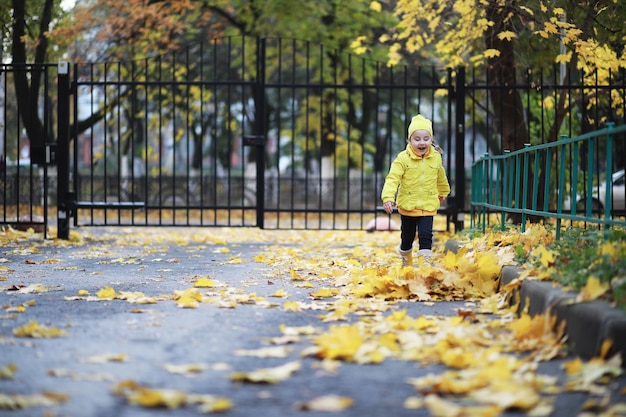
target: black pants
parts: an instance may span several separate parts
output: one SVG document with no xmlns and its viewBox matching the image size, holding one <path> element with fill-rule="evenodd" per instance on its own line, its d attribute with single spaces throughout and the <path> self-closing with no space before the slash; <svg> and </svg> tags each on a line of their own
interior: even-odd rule
<svg viewBox="0 0 626 417">
<path fill-rule="evenodd" d="M 424 216 L 414 217 L 401 215 L 401 250 L 407 250 L 411 249 L 417 232 L 419 247 L 419 249 L 432 249 L 433 225 L 434 216 Z"/>
</svg>

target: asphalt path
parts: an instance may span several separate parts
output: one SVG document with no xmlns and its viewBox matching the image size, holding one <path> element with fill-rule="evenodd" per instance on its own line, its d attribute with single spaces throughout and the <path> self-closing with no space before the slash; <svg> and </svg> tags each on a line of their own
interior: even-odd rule
<svg viewBox="0 0 626 417">
<path fill-rule="evenodd" d="M 13 363 L 18 367 L 12 378 L 0 379 L 0 394 L 64 393 L 68 401 L 50 406 L 0 411 L 0 415 L 19 416 L 123 417 L 128 416 L 200 416 L 196 407 L 189 405 L 173 409 L 151 409 L 129 404 L 125 399 L 113 394 L 112 389 L 119 381 L 132 380 L 142 385 L 227 397 L 235 406 L 224 414 L 230 416 L 327 416 L 329 412 L 303 411 L 298 405 L 324 395 L 337 395 L 353 398 L 353 405 L 333 415 L 350 416 L 430 416 L 427 408 L 409 409 L 403 406 L 407 398 L 416 395 L 416 389 L 405 380 L 445 371 L 445 367 L 391 359 L 375 365 L 343 363 L 335 370 L 323 369 L 318 359 L 299 355 L 312 343 L 304 338 L 290 345 L 291 353 L 285 358 L 261 358 L 236 355 L 236 351 L 257 349 L 268 346 L 268 338 L 281 336 L 281 326 L 326 328 L 331 324 L 320 321 L 319 312 L 312 310 L 289 312 L 282 308 L 283 300 L 272 299 L 270 295 L 281 289 L 289 293 L 289 301 L 311 302 L 310 289 L 294 285 L 286 270 L 279 273 L 266 264 L 254 261 L 255 256 L 266 251 L 269 243 L 230 242 L 220 245 L 201 243 L 178 244 L 174 241 L 134 247 L 104 248 L 95 241 L 61 247 L 57 245 L 39 245 L 35 241 L 4 245 L 2 249 L 5 269 L 0 274 L 0 304 L 3 308 L 0 324 L 0 367 Z M 242 303 L 231 309 L 212 303 L 202 303 L 196 308 L 178 308 L 175 302 L 161 300 L 154 304 L 132 304 L 122 300 L 91 301 L 79 291 L 88 291 L 91 296 L 107 285 L 118 291 L 142 292 L 147 296 L 169 295 L 192 286 L 197 277 L 210 277 L 243 294 L 253 293 L 279 305 L 275 309 Z M 290 361 L 299 361 L 303 367 L 289 378 L 276 384 L 255 384 L 230 381 L 231 373 L 278 366 Z M 390 311 L 404 309 L 411 315 L 456 315 L 459 308 L 468 308 L 465 302 L 405 302 L 392 304 Z M 577 416 L 590 395 L 583 393 L 563 393 L 556 396 L 554 416 L 565 417 Z M 55 338 L 21 338 L 13 336 L 13 330 L 32 320 L 47 326 L 55 326 L 67 332 L 67 336 Z M 170 373 L 164 364 L 206 364 L 206 369 L 194 375 Z M 540 364 L 539 372 L 564 378 L 562 363 L 571 357 Z M 612 400 L 624 402 L 625 377 L 611 382 Z M 103 355 L 123 355 L 124 360 L 93 363 L 88 360 Z M 38 293 L 22 293 L 18 290 L 40 282 L 48 290 Z M 11 308 L 35 300 L 21 312 L 11 313 Z M 522 412 L 508 411 L 503 416 L 527 415 Z M 233 256 L 242 261 L 233 263 Z"/>
</svg>

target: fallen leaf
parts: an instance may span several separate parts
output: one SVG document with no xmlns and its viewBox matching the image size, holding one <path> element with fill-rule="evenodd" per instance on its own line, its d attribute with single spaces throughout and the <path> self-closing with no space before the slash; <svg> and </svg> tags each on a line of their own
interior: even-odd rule
<svg viewBox="0 0 626 417">
<path fill-rule="evenodd" d="M 36 321 L 32 320 L 21 326 L 13 330 L 13 334 L 18 337 L 45 338 L 54 338 L 68 335 L 67 331 L 61 330 L 56 327 L 48 327 L 40 324 Z"/>
<path fill-rule="evenodd" d="M 610 284 L 606 283 L 601 283 L 597 277 L 591 276 L 588 280 L 586 284 L 581 290 L 578 295 L 576 299 L 577 302 L 594 300 L 605 294 L 610 288 Z"/>
<path fill-rule="evenodd" d="M 197 363 L 195 364 L 187 364 L 181 365 L 165 364 L 164 366 L 167 371 L 174 374 L 179 374 L 187 376 L 194 376 L 208 369 L 208 365 L 201 363 Z"/>
<path fill-rule="evenodd" d="M 235 350 L 235 355 L 240 356 L 247 356 L 261 358 L 285 358 L 291 353 L 292 349 L 288 347 L 284 346 L 276 346 L 274 347 L 269 347 L 253 350 L 242 350 L 244 349 Z"/>
<path fill-rule="evenodd" d="M 207 277 L 204 277 L 199 279 L 194 282 L 194 287 L 199 288 L 211 288 L 215 286 L 215 282 Z"/>
<path fill-rule="evenodd" d="M 139 385 L 130 379 L 119 383 L 113 389 L 114 394 L 124 397 L 130 404 L 139 405 L 148 408 L 168 408 L 170 409 L 179 408 L 185 404 L 187 397 L 185 393 L 179 390 L 167 389 L 155 389 Z"/>
<path fill-rule="evenodd" d="M 289 362 L 281 366 L 270 368 L 264 368 L 249 372 L 236 372 L 230 375 L 230 380 L 238 382 L 265 383 L 274 384 L 286 380 L 295 372 L 301 369 L 301 364 L 298 360 L 293 362 Z"/>
<path fill-rule="evenodd" d="M 18 369 L 16 365 L 12 363 L 8 363 L 10 364 L 0 367 L 0 379 L 12 379 L 14 375 L 17 370 Z"/>
<path fill-rule="evenodd" d="M 96 363 L 119 362 L 125 362 L 129 359 L 127 355 L 123 353 L 117 353 L 113 354 L 105 354 L 97 355 L 81 358 L 81 362 L 88 363 Z"/>
<path fill-rule="evenodd" d="M 331 394 L 319 397 L 307 402 L 297 404 L 296 407 L 301 410 L 311 411 L 332 412 L 339 412 L 348 408 L 354 404 L 354 400 L 350 398 Z"/>
<path fill-rule="evenodd" d="M 45 292 L 49 291 L 48 290 L 44 285 L 39 283 L 35 283 L 19 289 L 18 288 L 17 293 L 24 294 L 28 294 L 33 293 L 37 294 Z"/>
<path fill-rule="evenodd" d="M 51 407 L 65 402 L 70 398 L 65 394 L 46 392 L 28 395 L 18 394 L 10 394 L 0 393 L 0 409 L 6 409 L 11 410 L 24 409 L 34 407 Z"/>
<path fill-rule="evenodd" d="M 96 296 L 100 299 L 111 300 L 115 299 L 117 295 L 115 291 L 112 287 L 108 286 L 106 286 L 98 291 Z"/>
</svg>

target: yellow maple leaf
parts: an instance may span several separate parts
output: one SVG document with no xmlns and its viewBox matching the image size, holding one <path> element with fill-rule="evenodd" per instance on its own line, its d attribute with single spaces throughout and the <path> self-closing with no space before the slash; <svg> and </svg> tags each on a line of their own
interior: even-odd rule
<svg viewBox="0 0 626 417">
<path fill-rule="evenodd" d="M 547 267 L 554 265 L 556 257 L 554 253 L 546 248 L 544 245 L 539 245 L 531 252 L 531 256 L 538 258 L 538 259 L 542 266 Z"/>
<path fill-rule="evenodd" d="M 569 53 L 562 54 L 558 54 L 555 59 L 555 63 L 560 64 L 565 64 L 570 62 L 571 60 L 572 55 L 571 52 L 567 52 Z"/>
<path fill-rule="evenodd" d="M 37 321 L 33 320 L 13 330 L 13 334 L 17 337 L 45 338 L 54 338 L 64 336 L 68 334 L 67 332 L 56 327 L 49 327 L 39 324 Z"/>
<path fill-rule="evenodd" d="M 126 398 L 130 404 L 139 405 L 148 408 L 160 408 L 164 407 L 172 409 L 180 407 L 185 404 L 187 397 L 185 393 L 179 390 L 165 389 L 155 389 L 139 385 L 130 379 L 119 383 L 113 388 L 113 392 L 117 395 Z"/>
<path fill-rule="evenodd" d="M 459 348 L 454 349 L 446 349 L 442 354 L 440 359 L 442 363 L 452 368 L 462 369 L 470 366 L 475 362 L 474 354 L 470 351 Z"/>
<path fill-rule="evenodd" d="M 600 245 L 600 254 L 603 255 L 608 255 L 613 258 L 617 257 L 619 254 L 619 245 L 617 245 L 613 242 L 606 242 Z"/>
<path fill-rule="evenodd" d="M 199 288 L 210 288 L 215 286 L 215 282 L 209 278 L 207 277 L 202 277 L 194 282 L 194 287 Z"/>
<path fill-rule="evenodd" d="M 289 295 L 284 289 L 280 289 L 274 292 L 275 293 L 270 294 L 270 297 L 285 298 L 289 297 Z"/>
<path fill-rule="evenodd" d="M 500 51 L 496 49 L 490 48 L 491 49 L 486 49 L 483 53 L 483 55 L 487 58 L 494 58 L 500 56 Z"/>
<path fill-rule="evenodd" d="M 106 286 L 98 291 L 96 296 L 100 299 L 105 299 L 110 300 L 114 299 L 118 296 L 117 295 L 115 291 L 112 287 L 108 286 Z"/>
<path fill-rule="evenodd" d="M 338 289 L 326 288 L 320 288 L 319 290 L 313 293 L 310 293 L 311 296 L 317 299 L 322 298 L 326 298 L 333 297 L 337 295 L 339 291 Z"/>
<path fill-rule="evenodd" d="M 288 301 L 284 303 L 283 308 L 286 311 L 299 311 L 301 310 L 300 305 L 301 304 L 297 301 Z"/>
<path fill-rule="evenodd" d="M 295 269 L 291 268 L 290 271 L 290 275 L 292 279 L 292 280 L 299 281 L 303 281 L 304 279 Z"/>
<path fill-rule="evenodd" d="M 518 35 L 514 34 L 516 33 L 511 31 L 506 30 L 508 31 L 503 31 L 499 33 L 498 33 L 497 37 L 501 40 L 507 39 L 505 40 L 510 41 L 513 39 Z"/>
<path fill-rule="evenodd" d="M 314 339 L 314 344 L 318 346 L 317 356 L 326 359 L 333 359 L 354 360 L 354 356 L 365 341 L 360 329 L 355 325 L 351 326 L 331 326 L 327 332 L 320 335 Z"/>
<path fill-rule="evenodd" d="M 189 288 L 183 291 L 175 291 L 174 295 L 174 299 L 176 302 L 178 307 L 183 308 L 198 308 L 199 303 L 202 299 L 202 296 L 199 291 L 195 288 Z"/>
<path fill-rule="evenodd" d="M 581 290 L 577 297 L 577 301 L 589 301 L 594 300 L 600 297 L 606 293 L 610 288 L 610 284 L 606 283 L 603 283 L 596 277 L 591 276 L 588 280 L 585 286 Z"/>
</svg>

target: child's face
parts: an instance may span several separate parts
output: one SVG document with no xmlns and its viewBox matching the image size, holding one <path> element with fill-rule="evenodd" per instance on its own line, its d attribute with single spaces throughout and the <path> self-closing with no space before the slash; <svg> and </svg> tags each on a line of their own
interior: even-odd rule
<svg viewBox="0 0 626 417">
<path fill-rule="evenodd" d="M 414 152 L 418 154 L 423 156 L 428 150 L 432 144 L 432 137 L 427 130 L 416 130 L 410 135 L 409 142 Z"/>
</svg>

